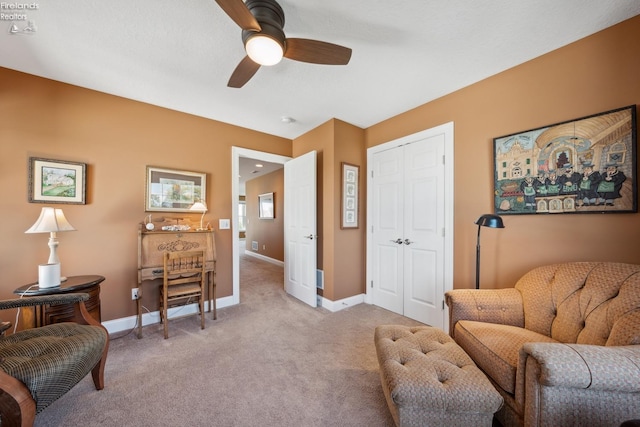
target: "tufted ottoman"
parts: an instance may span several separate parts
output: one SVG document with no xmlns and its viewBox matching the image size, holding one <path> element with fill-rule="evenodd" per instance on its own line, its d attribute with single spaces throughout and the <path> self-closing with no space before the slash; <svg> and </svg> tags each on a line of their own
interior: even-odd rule
<svg viewBox="0 0 640 427">
<path fill-rule="evenodd" d="M 502 406 L 503 399 L 486 377 L 463 350 L 442 330 L 432 327 L 412 327 L 393 325 L 385 325 L 376 327 L 374 339 L 379 363 L 382 386 L 388 405 L 397 426 L 492 426 L 493 414 Z"/>
</svg>

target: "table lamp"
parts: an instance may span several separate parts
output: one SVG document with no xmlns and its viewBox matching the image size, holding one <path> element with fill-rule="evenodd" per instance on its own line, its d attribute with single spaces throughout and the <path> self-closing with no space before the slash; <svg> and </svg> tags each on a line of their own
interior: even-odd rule
<svg viewBox="0 0 640 427">
<path fill-rule="evenodd" d="M 75 231 L 75 228 L 67 221 L 62 210 L 57 208 L 47 207 L 43 207 L 37 221 L 24 233 L 50 233 L 48 244 L 50 250 L 50 254 L 47 263 L 39 265 L 39 287 L 52 287 L 59 286 L 61 281 L 66 280 L 66 277 L 60 277 L 60 262 L 57 253 L 57 248 L 59 244 L 56 233 L 64 231 Z"/>
<path fill-rule="evenodd" d="M 203 200 L 200 201 L 195 203 L 190 207 L 190 210 L 195 211 L 202 212 L 201 220 L 200 221 L 200 227 L 196 230 L 204 230 L 203 226 L 203 222 L 204 216 L 208 209 L 207 210 L 206 202 Z"/>
<path fill-rule="evenodd" d="M 476 280 L 475 285 L 476 289 L 479 289 L 480 261 L 480 231 L 482 226 L 492 228 L 505 228 L 501 217 L 497 215 L 491 214 L 485 214 L 478 218 L 478 220 L 474 223 L 478 225 L 477 239 L 476 252 Z"/>
</svg>

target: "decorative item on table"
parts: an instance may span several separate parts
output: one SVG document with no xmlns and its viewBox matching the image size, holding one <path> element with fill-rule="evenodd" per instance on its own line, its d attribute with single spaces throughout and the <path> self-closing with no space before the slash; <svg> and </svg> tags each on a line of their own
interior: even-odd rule
<svg viewBox="0 0 640 427">
<path fill-rule="evenodd" d="M 206 203 L 203 199 L 199 201 L 194 203 L 190 208 L 191 211 L 202 212 L 202 215 L 200 221 L 200 225 L 198 229 L 197 230 L 199 231 L 204 230 L 203 226 L 203 222 L 204 216 L 208 209 Z"/>
<path fill-rule="evenodd" d="M 485 214 L 478 218 L 478 220 L 474 223 L 478 225 L 477 239 L 476 252 L 476 277 L 475 288 L 479 290 L 480 261 L 480 231 L 482 226 L 492 228 L 505 228 L 501 217 L 497 215 L 491 214 Z"/>
<path fill-rule="evenodd" d="M 177 224 L 179 225 L 172 225 L 162 226 L 161 230 L 166 231 L 187 231 L 191 229 L 192 228 L 188 225 L 183 225 Z"/>
<path fill-rule="evenodd" d="M 67 221 L 61 208 L 43 207 L 39 217 L 35 223 L 24 233 L 50 233 L 48 244 L 50 251 L 49 259 L 46 264 L 39 265 L 39 278 L 38 283 L 39 287 L 44 288 L 59 286 L 61 282 L 66 280 L 66 277 L 61 277 L 61 273 L 60 262 L 57 253 L 57 248 L 59 244 L 56 232 L 73 231 L 77 230 Z"/>
<path fill-rule="evenodd" d="M 155 227 L 155 226 L 152 221 L 152 216 L 150 213 L 145 219 L 145 228 L 149 231 L 153 231 Z"/>
</svg>

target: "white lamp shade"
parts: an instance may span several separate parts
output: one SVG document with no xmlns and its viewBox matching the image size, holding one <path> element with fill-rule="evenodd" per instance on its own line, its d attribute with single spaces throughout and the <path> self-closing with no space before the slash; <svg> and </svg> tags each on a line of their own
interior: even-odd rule
<svg viewBox="0 0 640 427">
<path fill-rule="evenodd" d="M 255 62 L 261 65 L 269 66 L 274 65 L 280 62 L 284 54 L 283 47 L 273 38 L 262 35 L 257 35 L 252 37 L 246 42 L 245 47 L 248 56 Z"/>
<path fill-rule="evenodd" d="M 204 201 L 200 201 L 193 204 L 190 208 L 190 210 L 201 212 L 205 212 L 208 210 L 205 202 Z"/>
<path fill-rule="evenodd" d="M 63 213 L 62 209 L 55 209 L 51 207 L 43 207 L 39 217 L 37 220 L 25 233 L 40 233 L 66 231 L 75 231 L 75 229 L 67 220 Z"/>
</svg>

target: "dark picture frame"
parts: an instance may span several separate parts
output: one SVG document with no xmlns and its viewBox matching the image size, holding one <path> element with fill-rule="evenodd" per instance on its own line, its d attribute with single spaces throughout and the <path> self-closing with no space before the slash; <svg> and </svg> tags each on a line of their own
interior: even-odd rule
<svg viewBox="0 0 640 427">
<path fill-rule="evenodd" d="M 637 212 L 637 129 L 636 106 L 633 105 L 539 128 L 495 138 L 493 142 L 494 158 L 494 211 L 500 215 L 533 214 L 561 214 L 624 213 Z"/>
<path fill-rule="evenodd" d="M 359 166 L 343 162 L 341 164 L 341 229 L 355 229 L 359 228 L 359 170 Z"/>
<path fill-rule="evenodd" d="M 274 192 L 269 193 L 261 194 L 258 196 L 259 216 L 260 219 L 275 219 L 275 213 Z"/>
<path fill-rule="evenodd" d="M 150 212 L 190 212 L 190 207 L 195 203 L 206 199 L 206 173 L 147 166 L 146 171 L 145 202 L 145 211 Z"/>
<path fill-rule="evenodd" d="M 62 204 L 86 204 L 86 173 L 87 165 L 83 163 L 35 157 L 30 157 L 28 165 L 28 202 L 33 203 Z"/>
</svg>

